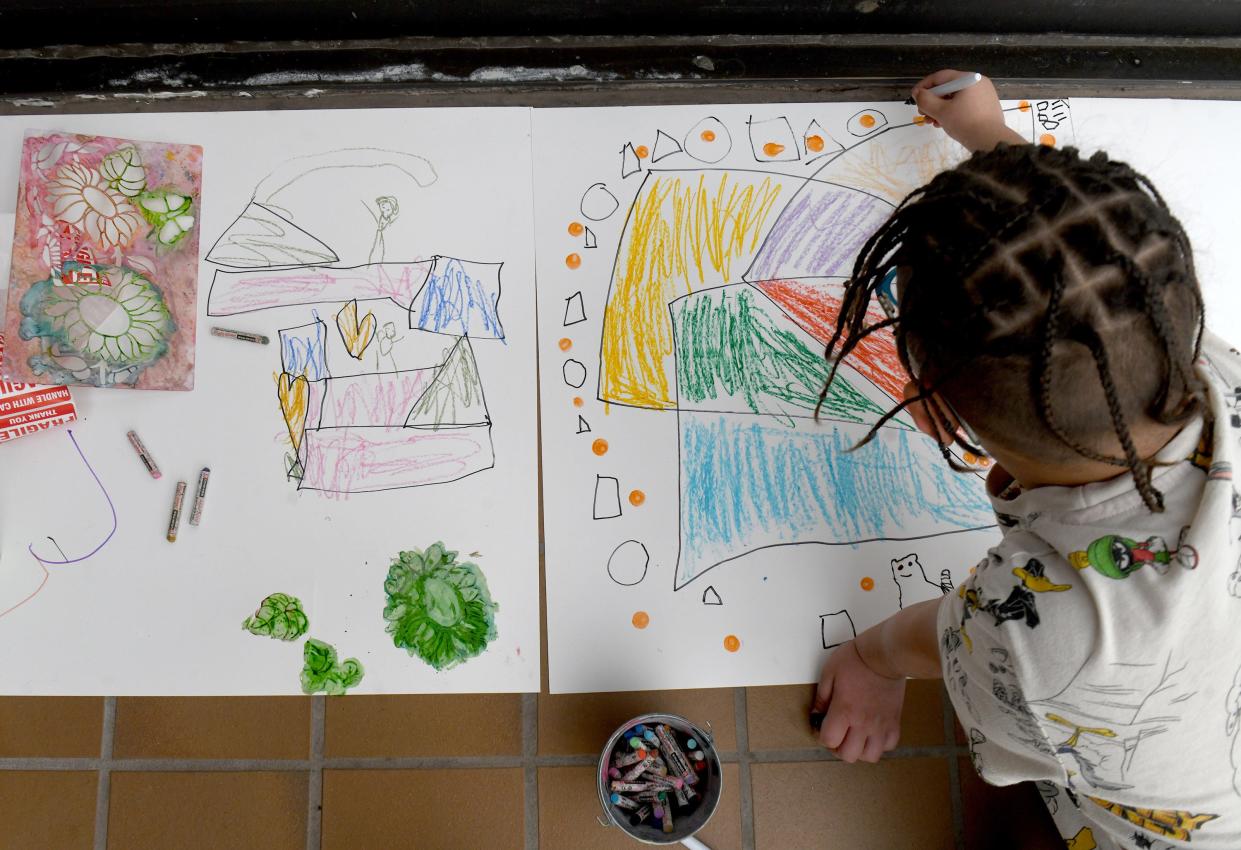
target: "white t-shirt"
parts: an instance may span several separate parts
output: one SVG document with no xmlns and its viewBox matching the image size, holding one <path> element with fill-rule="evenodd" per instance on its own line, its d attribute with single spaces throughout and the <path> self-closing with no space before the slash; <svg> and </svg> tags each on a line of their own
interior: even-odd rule
<svg viewBox="0 0 1241 850">
<path fill-rule="evenodd" d="M 1219 850 L 1241 849 L 1241 498 L 1232 478 L 1241 449 L 1241 354 L 1208 334 L 1197 369 L 1209 386 L 1210 416 L 1185 428 L 1160 452 L 1152 483 L 1164 494 L 1166 511 L 1155 515 L 1145 507 L 1129 475 L 1077 487 L 1039 487 L 1009 499 L 992 498 L 1005 538 L 940 605 L 938 623 L 945 683 L 968 738 L 973 765 L 985 780 L 1000 785 L 1035 780 L 1070 850 L 1145 850 L 1168 847 Z"/>
</svg>

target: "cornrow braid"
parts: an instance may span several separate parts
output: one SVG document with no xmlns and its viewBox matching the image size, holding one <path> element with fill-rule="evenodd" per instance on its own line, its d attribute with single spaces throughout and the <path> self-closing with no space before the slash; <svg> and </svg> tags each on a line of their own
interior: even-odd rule
<svg viewBox="0 0 1241 850">
<path fill-rule="evenodd" d="M 1204 389 L 1194 369 L 1204 329 L 1203 305 L 1187 234 L 1149 178 L 1099 152 L 1085 160 L 1072 148 L 1001 144 L 993 151 L 977 153 L 908 196 L 861 248 L 843 295 L 837 323 L 823 351 L 830 367 L 820 406 L 840 366 L 870 334 L 892 331 L 899 360 L 918 392 L 889 410 L 856 445 L 866 445 L 899 411 L 922 401 L 932 420 L 962 448 L 981 454 L 950 427 L 958 409 L 972 425 L 999 440 L 1066 461 L 1075 456 L 1129 470 L 1141 497 L 1152 511 L 1162 510 L 1162 496 L 1152 485 L 1152 465 L 1140 452 L 1133 428 L 1180 425 L 1204 410 Z M 898 316 L 868 324 L 869 306 L 889 274 L 901 268 Z M 953 469 L 965 469 L 942 447 Z M 952 407 L 940 405 L 941 393 L 952 399 Z"/>
</svg>

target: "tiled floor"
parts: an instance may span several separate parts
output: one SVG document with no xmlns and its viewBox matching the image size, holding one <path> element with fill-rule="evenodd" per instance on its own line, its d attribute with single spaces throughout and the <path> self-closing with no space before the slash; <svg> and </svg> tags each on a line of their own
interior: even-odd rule
<svg viewBox="0 0 1241 850">
<path fill-rule="evenodd" d="M 910 683 L 901 747 L 878 765 L 845 765 L 818 748 L 806 724 L 809 687 L 566 696 L 536 695 L 394 697 L 191 699 L 0 699 L 0 850 L 249 850 L 367 850 L 371 848 L 559 850 L 638 847 L 616 830 L 599 825 L 592 765 L 608 734 L 630 717 L 651 710 L 678 712 L 712 728 L 725 764 L 725 789 L 719 811 L 700 837 L 714 850 L 798 850 L 802 848 L 1015 850 L 1064 847 L 1046 832 L 1046 816 L 1032 788 L 992 789 L 976 780 L 945 711 L 939 683 Z"/>
</svg>

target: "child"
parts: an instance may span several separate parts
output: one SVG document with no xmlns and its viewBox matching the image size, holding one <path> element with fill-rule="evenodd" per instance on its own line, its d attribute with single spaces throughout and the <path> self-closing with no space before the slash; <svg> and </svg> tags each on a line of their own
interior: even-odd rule
<svg viewBox="0 0 1241 850">
<path fill-rule="evenodd" d="M 1071 849 L 1241 848 L 1241 501 L 1231 477 L 1241 442 L 1241 423 L 1234 418 L 1241 378 L 1241 354 L 1203 332 L 1203 308 L 1187 236 L 1150 182 L 1122 162 L 1027 143 L 1005 126 L 995 90 L 987 80 L 944 100 L 926 90 L 959 74 L 943 70 L 913 89 L 922 113 L 975 153 L 907 198 L 861 251 L 827 355 L 836 362 L 875 328 L 865 325 L 868 303 L 895 279 L 892 327 L 909 382 L 902 407 L 947 451 L 951 443 L 995 459 L 986 481 L 1003 536 L 955 593 L 904 610 L 836 650 L 824 667 L 815 705 L 822 743 L 846 761 L 874 761 L 897 743 L 905 677 L 944 677 L 976 770 L 994 785 L 1034 781 Z"/>
</svg>

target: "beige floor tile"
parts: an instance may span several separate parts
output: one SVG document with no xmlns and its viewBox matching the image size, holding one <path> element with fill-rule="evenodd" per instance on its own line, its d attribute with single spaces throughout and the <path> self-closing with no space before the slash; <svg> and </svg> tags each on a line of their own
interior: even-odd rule
<svg viewBox="0 0 1241 850">
<path fill-rule="evenodd" d="M 554 767 L 538 769 L 540 850 L 579 850 L 587 847 L 591 850 L 634 850 L 638 845 L 615 826 L 602 827 L 596 818 L 602 815 L 595 782 L 595 769 L 590 767 Z M 723 766 L 724 792 L 714 816 L 698 835 L 712 850 L 741 850 L 741 832 L 739 772 L 736 764 L 727 764 Z"/>
<path fill-rule="evenodd" d="M 818 746 L 817 738 L 809 726 L 809 714 L 814 688 L 808 686 L 752 687 L 747 689 L 747 713 L 750 749 L 755 750 L 808 748 Z M 944 744 L 943 717 L 940 691 L 943 685 L 937 680 L 910 680 L 907 686 L 902 718 L 901 746 L 931 746 Z"/>
<path fill-rule="evenodd" d="M 991 786 L 980 779 L 967 758 L 961 758 L 959 762 L 964 813 L 965 850 L 1063 850 L 1064 842 L 1054 828 L 1052 820 L 1036 788 L 1030 783 L 1004 787 Z"/>
<path fill-rule="evenodd" d="M 413 771 L 397 770 L 328 770 L 324 772 L 322 839 L 322 850 L 368 850 L 372 848 L 408 848 L 412 850 L 521 850 L 524 846 L 523 771 L 516 769 L 462 769 Z"/>
<path fill-rule="evenodd" d="M 522 722 L 521 696 L 517 694 L 474 694 L 466 695 L 392 696 L 357 696 L 327 700 L 325 754 L 332 757 L 521 755 Z"/>
<path fill-rule="evenodd" d="M 310 699 L 306 697 L 194 697 L 190 698 L 118 698 L 113 755 L 119 758 L 243 758 L 304 759 L 309 756 L 310 720 Z"/>
<path fill-rule="evenodd" d="M 58 850 L 90 850 L 93 846 L 97 774 L 93 772 L 43 771 L 0 771 L 0 850 L 27 850 L 31 848 L 54 848 Z"/>
<path fill-rule="evenodd" d="M 734 698 L 732 689 L 651 691 L 624 693 L 539 695 L 539 753 L 544 754 L 598 754 L 610 736 L 621 724 L 643 713 L 658 712 L 682 715 L 702 728 L 710 721 L 717 749 L 730 752 L 736 748 Z"/>
<path fill-rule="evenodd" d="M 308 780 L 306 774 L 275 772 L 118 772 L 111 773 L 108 849 L 113 850 L 134 850 L 138 848 L 173 848 L 183 850 L 305 850 Z"/>
<path fill-rule="evenodd" d="M 97 757 L 100 753 L 103 701 L 95 697 L 2 697 L 0 701 L 0 757 Z"/>
<path fill-rule="evenodd" d="M 833 761 L 792 764 L 757 764 L 752 766 L 754 813 L 757 850 L 811 850 L 817 848 L 848 848 L 852 850 L 950 850 L 955 847 L 952 826 L 948 763 L 945 759 L 894 759 L 875 764 L 849 764 Z"/>
</svg>

